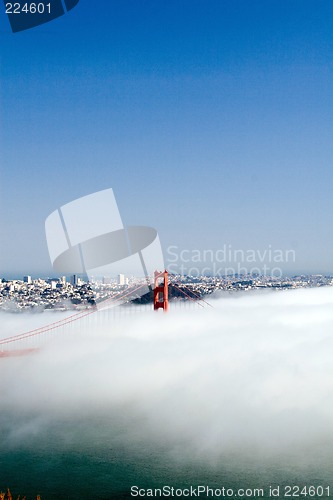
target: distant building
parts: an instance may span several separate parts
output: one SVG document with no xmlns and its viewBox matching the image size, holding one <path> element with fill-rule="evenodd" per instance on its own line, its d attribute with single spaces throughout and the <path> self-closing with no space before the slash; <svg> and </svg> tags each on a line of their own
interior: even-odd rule
<svg viewBox="0 0 333 500">
<path fill-rule="evenodd" d="M 66 276 L 62 276 L 59 281 L 60 281 L 61 284 L 65 285 L 66 283 Z"/>
<path fill-rule="evenodd" d="M 119 274 L 118 277 L 118 285 L 122 286 L 125 285 L 125 275 L 123 274 Z"/>
<path fill-rule="evenodd" d="M 28 284 L 32 284 L 32 277 L 30 276 L 24 276 L 23 281 Z"/>
<path fill-rule="evenodd" d="M 77 275 L 75 274 L 71 276 L 71 280 L 70 281 L 73 286 L 77 286 L 79 283 L 79 279 Z"/>
</svg>

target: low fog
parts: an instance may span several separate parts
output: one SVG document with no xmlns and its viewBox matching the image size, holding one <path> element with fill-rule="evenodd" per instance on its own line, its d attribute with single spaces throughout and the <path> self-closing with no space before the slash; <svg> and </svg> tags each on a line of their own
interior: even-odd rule
<svg viewBox="0 0 333 500">
<path fill-rule="evenodd" d="M 276 454 L 328 447 L 333 444 L 333 287 L 282 292 L 222 294 L 210 298 L 213 308 L 174 309 L 167 313 L 148 311 L 112 320 L 102 313 L 96 313 L 90 323 L 72 326 L 67 335 L 54 333 L 52 341 L 46 342 L 38 353 L 25 357 L 0 359 L 1 421 L 3 446 L 10 447 L 35 444 L 41 436 L 48 434 L 50 441 L 58 439 L 71 447 L 84 440 L 90 446 L 112 446 L 113 442 L 129 448 L 136 442 L 143 446 L 162 446 L 170 452 L 214 459 L 226 453 Z M 1 338 L 12 332 L 48 320 L 45 313 L 37 318 L 19 315 L 0 314 Z M 53 431 L 59 423 L 63 431 Z M 63 318 L 53 314 L 51 320 Z"/>
</svg>

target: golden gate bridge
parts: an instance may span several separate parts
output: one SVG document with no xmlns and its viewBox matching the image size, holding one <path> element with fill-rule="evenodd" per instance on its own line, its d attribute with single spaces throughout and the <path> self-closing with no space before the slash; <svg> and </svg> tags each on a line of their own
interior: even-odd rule
<svg viewBox="0 0 333 500">
<path fill-rule="evenodd" d="M 43 344 L 53 337 L 62 335 L 69 331 L 73 325 L 82 325 L 87 319 L 89 320 L 85 327 L 91 328 L 99 322 L 93 320 L 106 311 L 108 320 L 125 315 L 152 310 L 152 304 L 155 311 L 161 310 L 168 311 L 170 304 L 172 308 L 185 306 L 194 304 L 202 308 L 207 306 L 212 307 L 209 303 L 193 290 L 189 290 L 185 285 L 178 283 L 174 280 L 170 283 L 167 271 L 163 272 L 155 272 L 154 279 L 154 289 L 149 285 L 150 291 L 153 292 L 152 300 L 145 302 L 140 302 L 138 298 L 140 290 L 147 287 L 147 282 L 146 280 L 125 290 L 121 291 L 109 298 L 104 300 L 98 304 L 87 309 L 76 312 L 54 322 L 0 339 L 0 358 L 17 356 L 21 356 L 33 353 L 39 350 Z M 169 301 L 170 289 L 178 292 L 178 296 Z"/>
</svg>

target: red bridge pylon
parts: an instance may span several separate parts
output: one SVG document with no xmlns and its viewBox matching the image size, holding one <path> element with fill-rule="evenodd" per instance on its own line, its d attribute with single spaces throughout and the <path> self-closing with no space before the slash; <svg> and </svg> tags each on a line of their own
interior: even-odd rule
<svg viewBox="0 0 333 500">
<path fill-rule="evenodd" d="M 154 276 L 154 310 L 163 309 L 166 313 L 168 310 L 168 273 L 166 270 L 162 272 L 155 271 Z M 163 279 L 162 283 L 159 282 Z"/>
</svg>

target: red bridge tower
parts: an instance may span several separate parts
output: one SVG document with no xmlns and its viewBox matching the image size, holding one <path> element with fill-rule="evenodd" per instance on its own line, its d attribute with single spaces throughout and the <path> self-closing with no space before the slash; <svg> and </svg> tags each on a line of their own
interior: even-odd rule
<svg viewBox="0 0 333 500">
<path fill-rule="evenodd" d="M 154 310 L 157 310 L 161 308 L 167 313 L 168 307 L 168 273 L 166 270 L 162 272 L 155 271 L 154 276 Z M 161 284 L 160 280 L 163 280 Z"/>
</svg>

